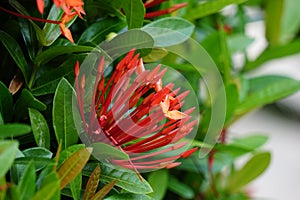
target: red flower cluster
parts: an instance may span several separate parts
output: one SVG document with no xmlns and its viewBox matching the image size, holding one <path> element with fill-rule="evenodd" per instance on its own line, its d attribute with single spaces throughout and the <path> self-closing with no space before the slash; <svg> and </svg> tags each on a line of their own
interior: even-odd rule
<svg viewBox="0 0 300 200">
<path fill-rule="evenodd" d="M 59 24 L 62 34 L 69 40 L 74 43 L 74 41 L 70 30 L 66 27 L 66 23 L 67 23 L 72 20 L 75 16 L 78 16 L 83 19 L 82 14 L 85 14 L 85 12 L 82 6 L 85 4 L 81 1 L 83 0 L 53 0 L 54 4 L 58 7 L 57 8 L 61 7 L 63 9 L 64 13 L 62 17 L 61 21 Z M 37 6 L 40 13 L 43 14 L 44 8 L 44 0 L 36 0 Z"/>
<path fill-rule="evenodd" d="M 92 105 L 89 114 L 85 113 L 85 81 L 86 75 L 82 73 L 79 74 L 79 64 L 77 63 L 75 69 L 75 74 L 76 78 L 75 85 L 79 110 L 83 123 L 85 133 L 91 143 L 102 142 L 112 145 L 129 155 L 130 160 L 112 159 L 111 162 L 120 166 L 136 170 L 138 169 L 145 170 L 176 167 L 181 162 L 175 162 L 176 159 L 186 157 L 196 151 L 196 148 L 185 151 L 188 143 L 182 139 L 190 134 L 197 122 L 189 115 L 193 112 L 194 108 L 181 112 L 184 98 L 188 95 L 188 91 L 179 94 L 179 89 L 173 90 L 174 84 L 170 83 L 165 86 L 162 85 L 162 78 L 166 71 L 166 69 L 160 71 L 160 65 L 152 70 L 145 70 L 142 59 L 139 59 L 139 55 L 131 51 L 118 63 L 110 78 L 107 81 L 104 76 L 104 58 L 100 61 L 97 72 L 96 83 L 93 90 Z"/>
</svg>

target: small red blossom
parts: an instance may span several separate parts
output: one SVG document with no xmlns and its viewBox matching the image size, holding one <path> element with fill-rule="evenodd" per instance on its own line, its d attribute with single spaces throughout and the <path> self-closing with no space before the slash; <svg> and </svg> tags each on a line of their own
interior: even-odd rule
<svg viewBox="0 0 300 200">
<path fill-rule="evenodd" d="M 188 95 L 188 91 L 180 94 L 178 89 L 173 89 L 175 84 L 171 83 L 163 86 L 161 80 L 167 69 L 160 70 L 160 65 L 152 70 L 145 70 L 142 59 L 139 59 L 139 55 L 131 51 L 119 62 L 111 76 L 108 80 L 104 77 L 104 58 L 99 63 L 92 98 L 92 104 L 88 114 L 84 110 L 85 104 L 86 74 L 78 73 L 78 62 L 75 67 L 75 86 L 80 115 L 83 122 L 84 131 L 91 143 L 102 142 L 109 144 L 115 147 L 129 155 L 130 161 L 116 158 L 111 160 L 112 163 L 126 168 L 137 170 L 147 170 L 163 168 L 171 168 L 180 164 L 180 162 L 174 162 L 179 158 L 184 158 L 195 152 L 197 149 L 186 150 L 188 143 L 182 139 L 186 136 L 189 135 L 198 121 L 193 119 L 190 115 L 194 109 L 193 107 L 181 113 L 184 98 Z"/>
</svg>

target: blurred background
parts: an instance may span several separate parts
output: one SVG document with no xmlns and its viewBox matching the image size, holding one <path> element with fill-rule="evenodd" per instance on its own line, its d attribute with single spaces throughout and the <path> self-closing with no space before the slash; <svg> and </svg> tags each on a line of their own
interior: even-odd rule
<svg viewBox="0 0 300 200">
<path fill-rule="evenodd" d="M 298 187 L 300 184 L 300 144 L 299 146 L 300 138 L 300 92 L 276 103 L 254 111 L 242 118 L 231 126 L 228 135 L 232 138 L 253 134 L 265 134 L 269 136 L 269 140 L 264 149 L 271 151 L 272 155 L 271 165 L 264 174 L 251 184 L 249 191 L 258 199 L 267 199 L 282 200 L 286 199 L 293 200 L 299 200 L 299 194 Z M 294 78 L 300 81 L 300 54 L 286 57 L 270 61 L 257 70 L 247 75 L 251 77 L 259 75 L 274 74 L 286 75 Z M 256 58 L 267 45 L 265 37 L 265 26 L 263 22 L 258 21 L 247 24 L 246 31 L 247 35 L 255 39 L 247 50 L 249 57 Z M 253 15 L 262 15 L 259 11 L 251 9 L 249 13 Z M 240 60 L 239 55 L 236 55 L 235 61 L 238 66 Z"/>
</svg>

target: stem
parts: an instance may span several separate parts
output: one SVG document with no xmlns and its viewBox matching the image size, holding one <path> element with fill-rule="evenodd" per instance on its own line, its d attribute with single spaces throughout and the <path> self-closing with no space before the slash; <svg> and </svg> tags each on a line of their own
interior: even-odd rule
<svg viewBox="0 0 300 200">
<path fill-rule="evenodd" d="M 227 83 L 230 81 L 231 77 L 231 57 L 228 49 L 227 40 L 226 34 L 224 30 L 223 24 L 221 21 L 221 19 L 218 19 L 218 25 L 220 28 L 219 27 L 220 41 L 221 51 L 223 64 L 225 65 L 223 66 L 224 72 L 224 82 Z"/>
<path fill-rule="evenodd" d="M 208 171 L 210 179 L 210 186 L 213 193 L 216 199 L 219 199 L 219 194 L 217 190 L 216 185 L 213 174 L 213 169 L 212 169 L 214 158 L 215 151 L 211 151 L 209 155 L 208 164 Z"/>
<path fill-rule="evenodd" d="M 39 18 L 28 16 L 15 12 L 12 11 L 7 9 L 0 6 L 0 10 L 1 10 L 12 15 L 23 18 L 28 19 L 35 21 L 49 23 L 55 24 L 59 24 L 62 22 L 60 21 L 50 20 Z"/>
</svg>

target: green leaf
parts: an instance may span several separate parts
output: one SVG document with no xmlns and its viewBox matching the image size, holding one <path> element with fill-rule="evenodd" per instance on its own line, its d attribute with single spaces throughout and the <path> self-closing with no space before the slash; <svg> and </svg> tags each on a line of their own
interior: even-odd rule
<svg viewBox="0 0 300 200">
<path fill-rule="evenodd" d="M 231 161 L 225 163 L 229 164 L 233 163 L 234 159 L 251 152 L 255 152 L 255 151 L 266 143 L 268 139 L 268 137 L 264 135 L 253 135 L 245 137 L 234 139 L 232 143 L 226 144 L 219 144 L 214 147 L 218 151 L 215 155 L 217 161 L 219 157 L 222 161 L 222 157 L 228 161 Z M 230 156 L 230 159 L 228 159 L 228 156 Z M 219 155 L 217 154 L 220 153 Z"/>
<path fill-rule="evenodd" d="M 146 55 L 152 51 L 148 49 L 152 49 L 154 44 L 154 41 L 150 34 L 144 31 L 137 29 L 133 29 L 135 30 L 130 30 L 120 34 L 115 37 L 111 40 L 110 41 L 106 41 L 100 44 L 101 49 L 102 49 L 113 59 L 119 58 L 121 56 L 133 49 L 142 50 L 141 55 L 142 56 Z"/>
<path fill-rule="evenodd" d="M 168 185 L 168 177 L 169 175 L 167 170 L 163 169 L 162 170 L 156 171 L 151 173 L 148 178 L 148 181 L 151 186 L 153 190 L 153 192 L 149 194 L 148 195 L 154 200 L 162 200 L 164 197 L 166 193 Z"/>
<path fill-rule="evenodd" d="M 233 116 L 237 105 L 238 105 L 239 101 L 239 96 L 238 89 L 236 84 L 229 84 L 225 86 L 226 96 L 226 104 L 227 102 L 226 110 L 226 114 L 225 123 L 229 122 Z"/>
<path fill-rule="evenodd" d="M 76 178 L 72 181 L 70 182 L 70 186 L 73 199 L 75 200 L 79 200 L 80 198 L 81 191 L 82 181 L 82 173 L 79 173 Z"/>
<path fill-rule="evenodd" d="M 97 165 L 94 170 L 90 176 L 86 185 L 85 191 L 84 194 L 83 200 L 89 200 L 96 192 L 99 182 L 100 175 L 101 171 L 101 169 L 99 165 Z"/>
<path fill-rule="evenodd" d="M 19 200 L 21 200 L 20 194 L 18 190 L 17 189 L 16 185 L 11 185 L 7 193 L 6 199 Z"/>
<path fill-rule="evenodd" d="M 151 187 L 148 182 L 144 179 L 140 180 L 138 176 L 132 171 L 128 169 L 118 169 L 113 166 L 106 164 L 101 163 L 100 168 L 101 166 L 101 177 L 100 181 L 106 183 L 110 182 L 114 180 L 118 180 L 119 181 L 115 184 L 119 187 L 129 192 L 136 194 L 145 194 L 153 192 L 153 191 Z M 99 164 L 96 163 L 88 163 L 86 169 L 85 167 L 84 175 L 89 176 L 90 176 L 95 167 Z"/>
<path fill-rule="evenodd" d="M 19 20 L 20 30 L 22 34 L 23 39 L 26 45 L 27 51 L 31 60 L 33 60 L 36 54 L 36 45 L 37 43 L 35 30 L 34 29 L 28 20 L 20 18 Z"/>
<path fill-rule="evenodd" d="M 77 176 L 82 170 L 86 164 L 89 159 L 92 149 L 90 148 L 83 148 L 85 149 L 81 149 L 75 153 L 65 161 L 59 169 L 58 171 L 58 175 L 60 180 L 60 189 L 62 189 L 73 180 L 77 177 Z"/>
<path fill-rule="evenodd" d="M 6 194 L 8 187 L 9 189 L 9 183 L 6 183 L 6 178 L 4 177 L 1 178 L 0 176 L 0 185 L 2 186 L 2 190 L 0 190 L 0 199 L 2 200 L 6 199 L 5 196 L 6 198 Z"/>
<path fill-rule="evenodd" d="M 37 80 L 36 79 L 35 84 L 31 91 L 33 95 L 38 96 L 42 95 L 55 93 L 55 91 L 60 80 L 64 77 L 68 80 L 70 80 L 74 79 L 74 67 L 77 59 L 71 58 L 69 59 L 68 59 L 64 62 L 58 67 L 48 72 L 41 74 Z"/>
<path fill-rule="evenodd" d="M 155 21 L 143 27 L 141 30 L 145 31 L 151 35 L 154 38 L 156 47 L 163 47 L 170 46 L 181 43 L 188 39 L 190 37 L 194 30 L 194 25 L 190 22 L 181 18 L 173 17 L 166 17 L 168 18 L 163 18 Z"/>
<path fill-rule="evenodd" d="M 168 53 L 169 52 L 165 49 L 163 48 L 153 48 L 151 51 L 151 53 L 143 57 L 143 61 L 145 62 L 149 62 L 149 63 L 157 61 L 165 57 Z"/>
<path fill-rule="evenodd" d="M 111 191 L 117 181 L 118 180 L 113 180 L 115 181 L 112 181 L 101 188 L 91 199 L 91 200 L 95 200 L 102 199 Z"/>
<path fill-rule="evenodd" d="M 152 198 L 146 195 L 142 194 L 134 194 L 126 193 L 123 193 L 119 194 L 115 194 L 104 199 L 105 200 L 151 200 Z"/>
<path fill-rule="evenodd" d="M 254 134 L 256 135 L 251 135 L 246 137 L 240 138 L 235 138 L 231 144 L 232 145 L 240 147 L 247 149 L 254 150 L 262 146 L 267 142 L 268 138 L 268 136 L 264 135 L 258 135 Z"/>
<path fill-rule="evenodd" d="M 242 102 L 238 105 L 235 113 L 241 115 L 253 109 L 267 104 L 272 103 L 280 99 L 290 95 L 294 93 L 300 89 L 300 82 L 291 78 L 282 76 L 273 76 L 269 75 L 267 76 L 263 76 L 254 78 L 249 80 L 250 86 L 247 96 Z"/>
<path fill-rule="evenodd" d="M 78 139 L 78 135 L 75 126 L 72 113 L 69 112 L 72 111 L 72 101 L 73 89 L 66 79 L 63 78 L 59 83 L 57 88 L 55 94 L 53 102 L 53 125 L 56 137 L 58 144 L 61 140 L 62 142 L 62 146 L 64 149 L 73 144 L 77 143 Z"/>
<path fill-rule="evenodd" d="M 43 40 L 41 41 L 42 45 L 46 46 L 50 46 L 53 42 L 57 40 L 57 38 L 61 35 L 61 31 L 59 25 L 57 24 L 50 23 L 46 23 L 42 31 L 43 36 Z M 53 4 L 49 13 L 47 20 L 53 20 L 60 21 L 62 16 L 64 12 L 61 8 L 58 9 L 55 4 Z M 66 24 L 66 27 L 69 28 L 73 23 L 76 20 L 77 16 L 76 16 Z"/>
<path fill-rule="evenodd" d="M 235 192 L 240 190 L 241 188 L 249 183 L 260 175 L 266 170 L 270 163 L 271 157 L 270 153 L 268 152 L 263 152 L 253 156 L 240 170 L 236 172 L 231 176 L 230 176 L 227 184 L 226 184 L 228 188 L 231 192 Z"/>
<path fill-rule="evenodd" d="M 189 199 L 193 199 L 195 196 L 195 194 L 193 190 L 187 185 L 181 182 L 174 177 L 170 176 L 169 178 L 168 187 L 170 190 L 171 191 L 175 193 L 184 198 Z"/>
<path fill-rule="evenodd" d="M 123 21 L 117 18 L 105 18 L 105 19 L 98 21 L 89 26 L 82 34 L 78 41 L 79 44 L 81 44 L 85 42 L 92 42 L 96 44 L 98 44 L 106 39 L 106 37 L 109 33 L 114 32 L 118 32 L 127 25 L 126 24 L 124 21 Z"/>
<path fill-rule="evenodd" d="M 13 101 L 12 96 L 9 91 L 7 87 L 1 82 L 0 83 L 0 112 L 3 118 L 4 122 L 7 122 L 11 120 L 12 116 L 12 111 Z"/>
<path fill-rule="evenodd" d="M 27 167 L 18 185 L 17 190 L 19 191 L 21 199 L 24 200 L 30 200 L 33 195 L 35 191 L 35 182 L 36 178 L 35 169 L 33 162 L 30 162 Z"/>
<path fill-rule="evenodd" d="M 19 13 L 25 15 L 25 16 L 29 16 L 31 15 L 19 2 L 14 0 L 10 0 L 9 2 L 11 6 L 15 8 Z M 35 33 L 38 39 L 41 40 L 42 36 L 42 32 L 39 26 L 32 20 L 28 19 L 24 19 L 24 20 L 28 20 L 31 24 L 35 30 Z"/>
<path fill-rule="evenodd" d="M 53 154 L 52 152 L 45 148 L 41 147 L 34 147 L 26 149 L 23 151 L 22 152 L 25 157 L 16 159 L 15 163 L 19 163 L 19 164 L 28 162 L 29 160 L 33 160 L 35 165 L 36 170 L 39 170 L 45 167 L 50 162 L 52 162 L 51 158 Z"/>
<path fill-rule="evenodd" d="M 101 142 L 97 142 L 99 143 L 94 143 L 90 145 L 94 150 L 93 156 L 99 159 L 110 159 L 115 158 L 125 160 L 130 160 L 129 155 L 122 151 L 121 151 L 115 147 L 112 146 Z"/>
<path fill-rule="evenodd" d="M 292 55 L 300 52 L 300 47 L 299 49 L 300 44 L 300 40 L 298 39 L 299 40 L 294 40 L 291 42 L 287 44 L 274 47 L 268 47 L 256 60 L 246 63 L 245 68 L 242 70 L 247 71 L 248 71 L 256 68 L 260 66 L 264 63 L 270 60 L 283 57 L 286 56 Z"/>
<path fill-rule="evenodd" d="M 231 54 L 238 52 L 245 51 L 250 44 L 254 41 L 254 39 L 249 37 L 249 36 L 242 34 L 231 34 L 233 35 L 228 35 L 227 39 L 228 49 L 230 50 Z"/>
<path fill-rule="evenodd" d="M 25 157 L 33 157 L 48 158 L 50 159 L 52 157 L 53 153 L 47 149 L 42 147 L 31 147 L 33 148 L 24 149 L 26 150 L 22 151 Z"/>
<path fill-rule="evenodd" d="M 5 32 L 0 30 L 0 40 L 4 46 L 6 48 L 13 59 L 22 72 L 25 82 L 28 83 L 29 73 L 29 69 L 27 63 L 27 62 L 24 56 L 21 48 L 18 43 L 13 37 L 9 35 Z"/>
<path fill-rule="evenodd" d="M 245 2 L 249 0 L 215 0 L 213 1 L 199 2 L 199 6 L 198 4 L 195 8 L 194 4 L 193 7 L 188 7 L 185 18 L 189 19 L 190 20 L 194 20 L 218 12 L 225 7 L 231 4 L 240 4 Z"/>
<path fill-rule="evenodd" d="M 284 2 L 284 6 L 283 15 L 281 19 L 282 24 L 281 25 L 281 43 L 286 43 L 292 40 L 296 35 L 299 31 L 300 25 L 300 19 L 299 10 L 296 8 L 299 8 L 300 4 L 300 1 L 296 0 L 285 0 Z"/>
<path fill-rule="evenodd" d="M 86 46 L 54 46 L 50 48 L 37 55 L 34 61 L 36 63 L 39 65 L 44 64 L 61 55 L 73 53 L 77 53 L 90 52 L 96 49 L 94 47 Z"/>
<path fill-rule="evenodd" d="M 282 26 L 281 19 L 283 14 L 284 0 L 278 0 L 274 1 L 268 0 L 266 2 L 265 14 L 266 28 L 266 37 L 271 46 L 275 46 L 280 44 L 281 34 L 281 24 Z"/>
<path fill-rule="evenodd" d="M 71 146 L 70 146 L 67 148 L 61 151 L 59 157 L 58 163 L 58 167 L 61 166 L 62 163 L 66 161 L 69 157 L 78 151 L 86 147 L 85 146 L 84 144 L 76 144 Z"/>
<path fill-rule="evenodd" d="M 37 110 L 42 111 L 46 110 L 46 105 L 37 99 L 31 94 L 29 90 L 25 89 L 23 89 L 21 95 L 17 101 L 15 105 L 14 110 L 16 120 L 19 120 L 27 116 L 28 110 L 28 108 L 33 108 Z"/>
<path fill-rule="evenodd" d="M 25 124 L 19 124 L 15 123 L 13 124 L 6 124 L 0 125 L 0 138 L 14 137 L 30 133 L 31 131 L 31 127 L 29 125 Z"/>
<path fill-rule="evenodd" d="M 45 119 L 41 113 L 37 110 L 30 108 L 29 109 L 29 115 L 31 123 L 32 131 L 34 135 L 34 140 L 35 138 L 36 144 L 40 147 L 44 147 L 48 149 L 50 148 L 50 133 L 48 125 Z"/>
<path fill-rule="evenodd" d="M 58 176 L 56 172 L 51 172 L 53 173 L 48 174 L 44 179 L 41 186 L 41 189 L 37 191 L 35 195 L 33 196 L 31 200 L 42 200 L 40 199 L 46 200 L 50 200 L 59 199 L 60 197 L 59 185 L 59 181 Z"/>
<path fill-rule="evenodd" d="M 128 0 L 126 1 L 121 1 L 122 3 L 122 5 L 121 5 L 124 10 L 125 13 L 128 26 L 129 29 L 138 28 L 142 27 L 144 19 L 145 12 L 145 8 L 142 0 Z"/>
<path fill-rule="evenodd" d="M 0 170 L 0 178 L 4 177 L 7 172 L 10 168 L 13 163 L 14 160 L 18 149 L 18 142 L 16 141 L 7 141 L 3 140 L 1 141 L 0 142 L 0 161 L 1 165 Z"/>
</svg>

